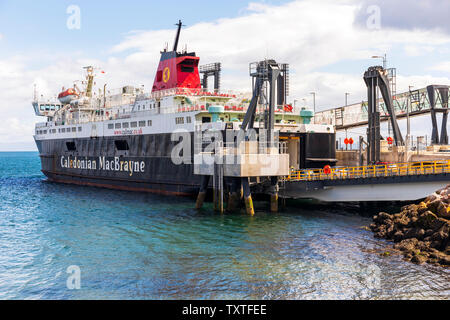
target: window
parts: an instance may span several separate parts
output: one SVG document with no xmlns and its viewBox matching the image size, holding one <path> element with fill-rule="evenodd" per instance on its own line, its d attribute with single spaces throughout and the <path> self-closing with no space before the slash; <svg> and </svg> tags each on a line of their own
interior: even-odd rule
<svg viewBox="0 0 450 320">
<path fill-rule="evenodd" d="M 114 124 L 110 123 L 108 125 L 108 129 L 114 129 Z"/>
<path fill-rule="evenodd" d="M 78 132 L 81 132 L 82 131 L 82 127 L 78 127 Z"/>
<path fill-rule="evenodd" d="M 145 127 L 146 123 L 145 121 L 139 121 L 139 127 Z"/>
<path fill-rule="evenodd" d="M 136 128 L 137 126 L 137 122 L 131 122 L 130 124 L 131 128 Z"/>
<path fill-rule="evenodd" d="M 124 151 L 129 150 L 129 146 L 126 140 L 115 140 L 115 145 L 117 150 L 120 151 Z"/>
<path fill-rule="evenodd" d="M 76 132 L 76 127 L 72 127 L 71 131 L 72 129 L 72 132 Z"/>
<path fill-rule="evenodd" d="M 127 121 L 126 123 L 122 123 L 122 128 L 129 128 L 129 124 Z"/>
<path fill-rule="evenodd" d="M 115 123 L 115 129 L 121 129 L 121 123 Z"/>
<path fill-rule="evenodd" d="M 189 116 L 190 117 L 186 117 L 186 123 L 191 123 L 192 121 L 191 122 L 191 117 Z"/>
<path fill-rule="evenodd" d="M 75 142 L 66 142 L 66 146 L 68 151 L 76 151 L 76 147 Z"/>
<path fill-rule="evenodd" d="M 152 120 L 148 120 L 147 123 L 148 126 L 152 126 Z"/>
<path fill-rule="evenodd" d="M 187 66 L 181 65 L 181 72 L 191 73 L 194 72 L 194 68 L 193 67 L 189 67 Z"/>
<path fill-rule="evenodd" d="M 45 131 L 42 133 L 47 134 L 47 130 L 43 130 Z"/>
<path fill-rule="evenodd" d="M 63 133 L 65 133 L 65 128 L 62 128 L 61 131 Z"/>
<path fill-rule="evenodd" d="M 184 124 L 184 118 L 182 117 L 177 117 L 175 120 L 176 124 Z"/>
</svg>

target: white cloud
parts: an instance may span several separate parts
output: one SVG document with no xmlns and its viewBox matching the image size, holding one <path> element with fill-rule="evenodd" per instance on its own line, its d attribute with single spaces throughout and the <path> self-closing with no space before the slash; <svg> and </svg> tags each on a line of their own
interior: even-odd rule
<svg viewBox="0 0 450 320">
<path fill-rule="evenodd" d="M 404 48 L 405 53 L 407 56 L 414 57 L 423 56 L 431 53 L 435 51 L 435 48 L 432 46 L 422 46 L 410 45 L 406 45 Z"/>
<path fill-rule="evenodd" d="M 376 31 L 361 28 L 355 24 L 355 17 L 360 8 L 356 0 L 324 0 L 319 2 L 312 0 L 300 0 L 278 6 L 256 3 L 250 4 L 238 17 L 194 24 L 182 30 L 179 49 L 187 43 L 189 50 L 194 50 L 201 58 L 201 64 L 221 61 L 223 68 L 222 88 L 249 91 L 251 86 L 247 63 L 271 57 L 280 62 L 291 63 L 291 97 L 300 101 L 305 97 L 311 105 L 311 91 L 317 92 L 318 109 L 343 105 L 345 92 L 351 92 L 349 102 L 358 102 L 365 99 L 366 90 L 362 77 L 364 70 L 371 62 L 369 56 L 388 51 L 394 46 L 404 47 L 407 55 L 412 56 L 422 52 L 424 47 L 429 53 L 437 46 L 441 49 L 450 43 L 450 35 L 432 30 L 383 29 Z M 76 79 L 80 79 L 82 74 L 81 67 L 90 64 L 101 67 L 107 72 L 108 88 L 113 88 L 128 84 L 138 85 L 145 84 L 147 89 L 151 88 L 160 52 L 168 41 L 171 48 L 175 30 L 138 31 L 129 32 L 120 43 L 112 47 L 106 60 L 85 59 L 78 53 L 57 58 L 49 65 L 36 70 L 27 67 L 34 55 L 27 57 L 11 57 L 0 61 L 0 105 L 4 121 L 0 133 L 2 140 L 17 145 L 28 144 L 31 148 L 34 144 L 32 140 L 33 124 L 37 118 L 33 116 L 31 102 L 33 83 L 37 83 L 39 91 L 46 94 L 57 93 L 63 85 L 67 87 Z M 414 70 L 410 70 L 411 77 L 398 77 L 398 88 L 407 88 L 409 84 L 418 87 L 433 83 L 449 83 L 449 79 L 418 75 L 414 76 Z M 361 61 L 361 71 L 354 73 L 324 72 L 328 65 L 344 64 L 349 61 Z M 97 83 L 101 87 L 104 79 L 98 78 Z"/>
<path fill-rule="evenodd" d="M 431 70 L 437 71 L 446 72 L 450 73 L 450 61 L 444 61 L 440 63 L 429 68 Z"/>
</svg>

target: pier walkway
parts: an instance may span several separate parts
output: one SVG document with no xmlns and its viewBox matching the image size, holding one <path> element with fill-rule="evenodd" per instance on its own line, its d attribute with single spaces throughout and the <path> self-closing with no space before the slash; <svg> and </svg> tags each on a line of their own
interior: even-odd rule
<svg viewBox="0 0 450 320">
<path fill-rule="evenodd" d="M 377 201 L 414 201 L 424 198 L 438 189 L 450 183 L 450 159 L 441 161 L 434 161 L 388 164 L 356 167 L 338 167 L 327 170 L 322 169 L 294 171 L 283 180 L 283 186 L 280 197 L 299 199 L 304 198 L 330 202 Z"/>
<path fill-rule="evenodd" d="M 325 169 L 313 169 L 296 171 L 292 171 L 286 179 L 288 181 L 306 181 L 329 180 L 357 179 L 366 178 L 405 176 L 430 175 L 435 174 L 450 173 L 450 160 L 442 160 L 438 161 L 430 161 L 418 162 L 387 164 L 352 167 L 342 167 L 330 168 L 327 174 Z"/>
</svg>

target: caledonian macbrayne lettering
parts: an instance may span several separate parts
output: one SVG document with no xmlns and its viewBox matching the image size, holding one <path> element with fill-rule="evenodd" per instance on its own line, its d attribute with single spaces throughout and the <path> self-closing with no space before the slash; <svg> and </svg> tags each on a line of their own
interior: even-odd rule
<svg viewBox="0 0 450 320">
<path fill-rule="evenodd" d="M 93 159 L 86 157 L 81 158 L 77 157 L 72 158 L 69 156 L 61 156 L 60 164 L 62 168 L 70 169 L 91 170 L 101 170 L 105 171 L 126 172 L 131 176 L 136 173 L 145 173 L 145 162 L 141 161 L 129 160 L 117 157 L 109 158 L 103 156 Z"/>
</svg>

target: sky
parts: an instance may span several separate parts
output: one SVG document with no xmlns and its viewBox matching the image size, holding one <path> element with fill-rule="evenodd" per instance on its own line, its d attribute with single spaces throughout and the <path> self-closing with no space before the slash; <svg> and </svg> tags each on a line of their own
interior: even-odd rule
<svg viewBox="0 0 450 320">
<path fill-rule="evenodd" d="M 307 105 L 312 106 L 312 91 L 316 92 L 316 104 L 319 111 L 344 105 L 346 91 L 350 93 L 349 103 L 359 102 L 366 99 L 366 90 L 362 75 L 369 66 L 382 64 L 380 60 L 370 58 L 374 55 L 387 55 L 388 66 L 397 68 L 397 92 L 406 91 L 410 85 L 419 88 L 432 84 L 450 85 L 450 21 L 447 16 L 450 11 L 450 0 L 409 0 L 407 7 L 403 0 L 349 0 L 195 1 L 136 1 L 64 1 L 60 0 L 20 1 L 0 0 L 0 108 L 3 120 L 0 126 L 0 151 L 36 150 L 33 138 L 34 124 L 46 120 L 35 116 L 31 106 L 34 84 L 40 93 L 49 96 L 57 94 L 63 86 L 68 87 L 83 76 L 82 66 L 93 65 L 105 71 L 97 80 L 97 85 L 107 83 L 109 88 L 118 88 L 127 84 L 151 88 L 160 53 L 167 42 L 172 47 L 175 31 L 175 24 L 180 18 L 186 26 L 182 30 L 180 45 L 196 52 L 201 57 L 201 63 L 222 62 L 222 89 L 251 91 L 251 84 L 248 69 L 248 63 L 267 58 L 290 64 L 290 100 L 305 101 Z M 415 135 L 431 134 L 429 117 L 413 119 L 412 127 Z"/>
</svg>

